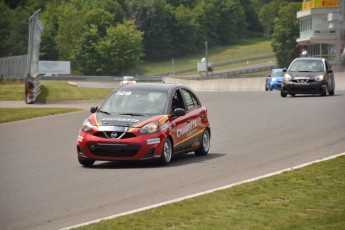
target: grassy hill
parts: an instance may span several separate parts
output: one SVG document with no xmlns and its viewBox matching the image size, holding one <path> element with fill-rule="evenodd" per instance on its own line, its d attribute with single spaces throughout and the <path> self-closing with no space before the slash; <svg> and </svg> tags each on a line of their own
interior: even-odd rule
<svg viewBox="0 0 345 230">
<path fill-rule="evenodd" d="M 271 45 L 271 41 L 266 39 L 260 38 L 252 38 L 250 39 L 244 39 L 237 43 L 232 45 L 224 46 L 217 46 L 213 47 L 212 44 L 208 44 L 208 58 L 209 62 L 216 63 L 259 56 L 274 54 Z M 137 75 L 148 76 L 157 74 L 162 73 L 170 72 L 196 67 L 196 65 L 205 55 L 205 51 L 192 55 L 184 57 L 174 58 L 170 58 L 172 59 L 153 62 L 142 62 L 137 68 L 130 71 L 129 75 Z M 224 66 L 221 68 L 229 68 L 239 66 L 237 65 L 232 65 L 228 66 Z"/>
</svg>

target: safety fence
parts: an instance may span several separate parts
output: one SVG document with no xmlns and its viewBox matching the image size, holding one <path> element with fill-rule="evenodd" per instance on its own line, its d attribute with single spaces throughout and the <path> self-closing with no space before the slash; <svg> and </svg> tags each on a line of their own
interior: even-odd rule
<svg viewBox="0 0 345 230">
<path fill-rule="evenodd" d="M 14 56 L 2 58 L 0 58 L 0 72 L 1 80 L 9 79 L 14 80 L 23 80 L 26 76 L 26 71 L 27 55 L 22 55 L 18 56 Z"/>
</svg>

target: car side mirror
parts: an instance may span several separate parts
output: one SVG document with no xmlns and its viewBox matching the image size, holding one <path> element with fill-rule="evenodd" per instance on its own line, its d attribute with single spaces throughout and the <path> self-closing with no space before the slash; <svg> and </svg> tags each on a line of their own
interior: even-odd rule
<svg viewBox="0 0 345 230">
<path fill-rule="evenodd" d="M 333 73 L 332 69 L 328 69 L 327 72 L 328 73 Z"/>
<path fill-rule="evenodd" d="M 174 110 L 174 114 L 172 115 L 177 116 L 183 116 L 187 113 L 186 112 L 183 108 L 177 108 Z"/>
<path fill-rule="evenodd" d="M 90 111 L 91 113 L 95 113 L 98 109 L 98 106 L 94 107 L 91 107 Z"/>
<path fill-rule="evenodd" d="M 282 71 L 285 72 L 288 70 L 285 68 L 284 67 Z"/>
</svg>

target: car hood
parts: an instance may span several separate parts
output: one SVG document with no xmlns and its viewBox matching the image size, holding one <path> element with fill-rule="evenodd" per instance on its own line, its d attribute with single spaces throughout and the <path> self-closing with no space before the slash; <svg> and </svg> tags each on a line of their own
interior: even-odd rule
<svg viewBox="0 0 345 230">
<path fill-rule="evenodd" d="M 289 71 L 287 72 L 291 77 L 292 79 L 305 78 L 309 79 L 313 79 L 320 75 L 322 75 L 325 73 L 323 72 L 299 72 Z"/>
<path fill-rule="evenodd" d="M 159 120 L 163 115 L 159 115 L 159 116 L 155 115 L 153 116 L 147 115 L 149 116 L 144 115 L 140 116 L 134 115 L 136 116 L 130 115 L 110 115 L 98 112 L 98 113 L 93 114 L 95 120 L 97 125 L 100 126 L 111 126 L 132 127 L 137 127 L 139 128 L 146 124 L 155 120 Z"/>
</svg>

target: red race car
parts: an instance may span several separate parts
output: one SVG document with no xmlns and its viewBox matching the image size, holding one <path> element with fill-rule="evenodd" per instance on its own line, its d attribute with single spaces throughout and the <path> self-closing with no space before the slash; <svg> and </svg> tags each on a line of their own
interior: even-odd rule
<svg viewBox="0 0 345 230">
<path fill-rule="evenodd" d="M 128 84 L 132 84 L 136 83 L 135 78 L 131 76 L 124 76 L 120 82 L 120 86 L 126 85 Z"/>
<path fill-rule="evenodd" d="M 172 158 L 175 154 L 186 153 L 194 151 L 195 155 L 200 156 L 207 155 L 210 147 L 210 143 L 211 131 L 206 109 L 192 90 L 186 87 L 172 84 L 156 83 L 140 83 L 136 84 L 129 84 L 118 88 L 111 93 L 99 108 L 95 106 L 91 108 L 92 115 L 85 120 L 79 132 L 77 143 L 77 150 L 79 163 L 84 166 L 91 166 L 97 161 L 119 161 L 158 159 L 164 165 L 170 164 Z"/>
</svg>

